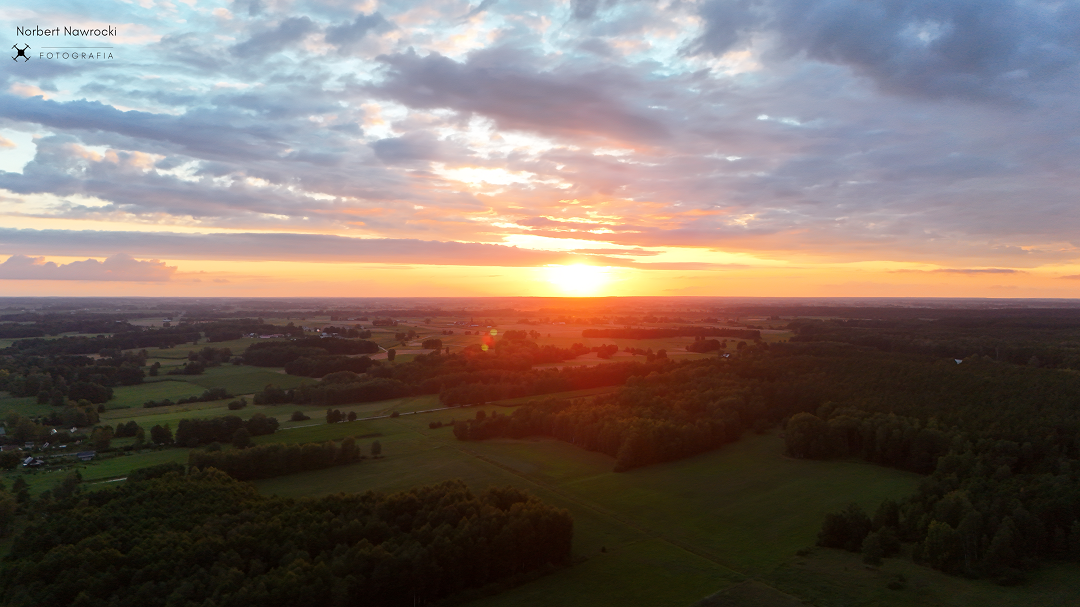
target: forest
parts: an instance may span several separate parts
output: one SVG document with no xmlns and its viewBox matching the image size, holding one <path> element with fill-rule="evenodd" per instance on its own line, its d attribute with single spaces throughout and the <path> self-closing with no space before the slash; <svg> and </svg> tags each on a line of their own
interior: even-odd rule
<svg viewBox="0 0 1080 607">
<path fill-rule="evenodd" d="M 507 415 L 483 415 L 455 425 L 454 434 L 462 440 L 545 435 L 616 457 L 615 471 L 688 457 L 736 441 L 743 432 L 782 423 L 787 451 L 792 457 L 817 459 L 854 458 L 928 475 L 917 492 L 898 504 L 885 532 L 849 512 L 824 524 L 822 545 L 861 550 L 866 540 L 875 555 L 882 540 L 914 543 L 916 559 L 944 572 L 1014 583 L 1045 559 L 1080 559 L 1080 408 L 1080 377 L 1052 370 L 1008 364 L 976 355 L 960 362 L 842 344 L 796 342 L 749 350 L 742 358 L 677 363 L 646 377 L 633 377 L 616 393 L 590 399 L 534 401 Z M 850 532 L 837 532 L 838 520 L 849 521 Z"/>
<path fill-rule="evenodd" d="M 47 514 L 18 535 L 0 576 L 0 591 L 8 605 L 24 607 L 109 606 L 124 607 L 181 606 L 378 605 L 412 607 L 468 589 L 568 563 L 574 524 L 567 511 L 553 508 L 519 489 L 494 487 L 475 495 L 458 480 L 395 494 L 340 494 L 317 499 L 264 498 L 252 487 L 213 469 L 184 476 L 177 473 L 128 481 L 119 487 L 84 493 L 78 490 L 51 505 Z"/>
<path fill-rule="evenodd" d="M 241 481 L 269 478 L 359 462 L 363 457 L 354 437 L 347 437 L 338 443 L 331 441 L 320 443 L 290 444 L 273 443 L 226 451 L 220 449 L 192 450 L 189 455 L 189 464 L 192 469 L 215 469 L 220 470 Z"/>
</svg>

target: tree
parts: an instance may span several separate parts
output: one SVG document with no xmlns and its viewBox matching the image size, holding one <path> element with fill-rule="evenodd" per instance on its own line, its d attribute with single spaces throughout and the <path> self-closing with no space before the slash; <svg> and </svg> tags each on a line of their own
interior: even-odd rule
<svg viewBox="0 0 1080 607">
<path fill-rule="evenodd" d="M 340 463 L 349 463 L 357 461 L 360 459 L 360 451 L 357 445 L 354 437 L 347 437 L 342 440 L 338 456 Z"/>
<path fill-rule="evenodd" d="M 377 458 L 381 456 L 381 452 L 382 450 L 380 441 L 375 440 L 371 445 L 370 451 L 372 456 Z"/>
<path fill-rule="evenodd" d="M 818 537 L 818 545 L 826 547 L 841 548 L 853 552 L 858 552 L 867 536 L 871 530 L 872 524 L 869 518 L 858 504 L 852 503 L 839 513 L 830 513 L 826 515 L 823 525 Z"/>
<path fill-rule="evenodd" d="M 357 419 L 357 415 L 355 411 L 350 411 L 347 418 L 350 422 L 354 421 Z"/>
<path fill-rule="evenodd" d="M 151 428 L 151 441 L 157 445 L 167 445 L 173 443 L 173 434 L 168 424 L 164 425 L 166 426 L 156 425 Z"/>
<path fill-rule="evenodd" d="M 963 555 L 962 539 L 958 531 L 945 522 L 933 520 L 928 528 L 925 541 L 923 545 L 923 555 L 933 568 L 949 573 L 953 573 L 959 570 Z"/>
<path fill-rule="evenodd" d="M 19 455 L 13 451 L 7 451 L 3 452 L 0 452 L 0 468 L 7 470 L 15 469 L 20 461 Z"/>
<path fill-rule="evenodd" d="M 94 428 L 91 434 L 91 440 L 96 450 L 103 451 L 109 449 L 111 445 L 111 441 L 114 435 L 113 427 L 109 426 L 100 427 Z"/>
<path fill-rule="evenodd" d="M 387 350 L 387 360 L 392 362 L 395 360 L 396 356 L 397 353 L 395 349 L 391 348 L 392 349 Z"/>
<path fill-rule="evenodd" d="M 26 503 L 30 500 L 29 486 L 26 480 L 20 476 L 13 482 L 12 491 L 15 496 L 17 503 L 21 504 Z"/>
<path fill-rule="evenodd" d="M 250 434 L 246 428 L 240 427 L 233 435 L 231 441 L 234 447 L 238 449 L 245 449 L 251 445 L 251 441 Z"/>
<path fill-rule="evenodd" d="M 873 566 L 880 566 L 885 553 L 880 533 L 878 532 L 870 532 L 863 541 L 861 548 L 864 563 Z"/>
<path fill-rule="evenodd" d="M 899 512 L 899 508 L 896 502 L 891 499 L 886 499 L 881 504 L 874 515 L 873 524 L 873 529 L 878 530 L 884 527 L 890 527 L 898 530 L 900 525 Z"/>
<path fill-rule="evenodd" d="M 0 537 L 7 537 L 13 529 L 14 525 L 14 521 L 18 505 L 16 498 L 12 495 L 5 492 L 0 492 Z"/>
<path fill-rule="evenodd" d="M 828 425 L 822 420 L 813 414 L 802 412 L 791 417 L 786 424 L 784 433 L 786 447 L 788 455 L 798 458 L 819 458 L 827 454 L 828 448 L 827 438 L 828 432 Z"/>
</svg>

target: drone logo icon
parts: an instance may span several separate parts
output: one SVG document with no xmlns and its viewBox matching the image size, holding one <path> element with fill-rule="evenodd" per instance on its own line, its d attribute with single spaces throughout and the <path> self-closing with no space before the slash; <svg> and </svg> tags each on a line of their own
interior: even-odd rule
<svg viewBox="0 0 1080 607">
<path fill-rule="evenodd" d="M 11 47 L 17 51 L 17 55 L 12 57 L 13 61 L 17 61 L 19 57 L 23 58 L 25 63 L 29 58 L 24 51 L 30 49 L 29 45 L 24 44 L 24 48 L 20 49 L 17 44 Z"/>
</svg>

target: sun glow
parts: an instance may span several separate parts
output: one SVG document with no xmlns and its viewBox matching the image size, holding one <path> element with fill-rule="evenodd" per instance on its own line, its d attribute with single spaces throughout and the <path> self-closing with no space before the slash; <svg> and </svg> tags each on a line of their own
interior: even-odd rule
<svg viewBox="0 0 1080 607">
<path fill-rule="evenodd" d="M 610 268 L 593 266 L 581 264 L 566 265 L 554 265 L 546 266 L 547 280 L 554 285 L 564 294 L 575 296 L 591 296 L 599 294 L 611 279 Z"/>
</svg>

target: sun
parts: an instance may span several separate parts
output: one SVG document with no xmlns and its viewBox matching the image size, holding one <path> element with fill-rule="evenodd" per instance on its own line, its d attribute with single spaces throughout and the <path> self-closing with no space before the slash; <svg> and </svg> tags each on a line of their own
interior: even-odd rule
<svg viewBox="0 0 1080 607">
<path fill-rule="evenodd" d="M 598 295 L 611 279 L 610 268 L 578 264 L 572 265 L 552 265 L 546 266 L 547 280 L 565 295 L 578 296 L 589 296 Z"/>
</svg>

